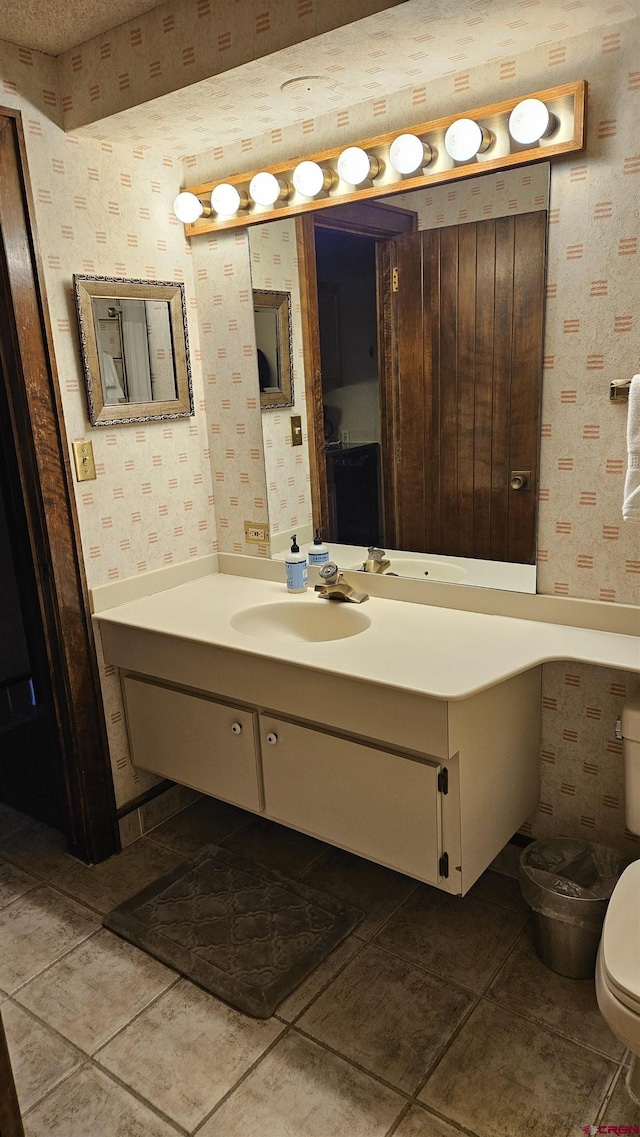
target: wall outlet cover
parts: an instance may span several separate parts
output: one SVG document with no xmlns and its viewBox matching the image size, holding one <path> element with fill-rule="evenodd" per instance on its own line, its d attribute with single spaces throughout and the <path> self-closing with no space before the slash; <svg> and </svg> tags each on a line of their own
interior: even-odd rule
<svg viewBox="0 0 640 1137">
<path fill-rule="evenodd" d="M 246 543 L 253 543 L 262 544 L 269 542 L 269 528 L 268 524 L 262 523 L 254 523 L 246 520 L 244 524 L 245 538 Z"/>
</svg>

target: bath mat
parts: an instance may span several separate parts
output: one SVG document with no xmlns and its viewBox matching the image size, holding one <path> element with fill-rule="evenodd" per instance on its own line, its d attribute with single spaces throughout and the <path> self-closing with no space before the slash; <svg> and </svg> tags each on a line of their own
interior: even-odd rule
<svg viewBox="0 0 640 1137">
<path fill-rule="evenodd" d="M 238 1009 L 257 1018 L 268 1018 L 283 999 L 364 919 L 364 913 L 296 880 L 214 845 L 208 845 L 180 866 L 113 910 L 103 919 L 103 925 Z"/>
</svg>

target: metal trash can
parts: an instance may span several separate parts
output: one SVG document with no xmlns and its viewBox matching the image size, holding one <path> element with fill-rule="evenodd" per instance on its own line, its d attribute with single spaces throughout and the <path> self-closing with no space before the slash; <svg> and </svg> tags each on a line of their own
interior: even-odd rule
<svg viewBox="0 0 640 1137">
<path fill-rule="evenodd" d="M 535 951 L 542 962 L 553 971 L 573 979 L 593 978 L 597 953 L 608 902 L 625 863 L 621 855 L 613 848 L 566 838 L 533 842 L 524 849 L 520 859 L 520 880 L 523 897 L 532 909 Z"/>
</svg>

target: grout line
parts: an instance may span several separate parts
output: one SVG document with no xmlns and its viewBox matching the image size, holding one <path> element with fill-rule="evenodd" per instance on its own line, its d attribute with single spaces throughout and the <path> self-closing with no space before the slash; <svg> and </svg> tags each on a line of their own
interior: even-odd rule
<svg viewBox="0 0 640 1137">
<path fill-rule="evenodd" d="M 384 1137 L 392 1137 L 396 1132 L 399 1126 L 405 1119 L 408 1115 L 410 1110 L 412 1107 L 412 1103 L 408 1102 L 401 1110 L 399 1114 L 391 1124 L 390 1128 L 385 1133 Z"/>
<path fill-rule="evenodd" d="M 187 1129 L 164 1112 L 149 1099 L 145 1098 L 142 1094 L 133 1087 L 126 1083 L 110 1070 L 98 1063 L 94 1059 L 90 1059 L 90 1064 L 93 1068 L 128 1094 L 170 1126 L 174 1132 L 178 1133 L 185 1137 L 190 1137 L 192 1130 Z"/>
<path fill-rule="evenodd" d="M 297 1014 L 293 1016 L 290 1020 L 286 1020 L 276 1013 L 274 1016 L 288 1025 L 294 1025 L 315 1003 L 328 989 L 333 983 L 360 955 L 368 945 L 366 941 L 359 941 L 360 945 L 343 965 L 329 978 L 324 986 L 316 992 Z M 344 939 L 342 943 L 347 942 Z M 313 975 L 312 971 L 309 976 Z M 291 994 L 295 994 L 295 990 Z"/>
<path fill-rule="evenodd" d="M 613 1075 L 597 1111 L 594 1123 L 598 1126 L 621 1079 L 625 1077 L 625 1059 L 627 1052 L 626 1050 L 620 1063 Z"/>
<path fill-rule="evenodd" d="M 98 1059 L 100 1053 L 123 1033 L 141 1017 L 146 1013 L 184 978 L 180 973 L 174 973 L 174 979 L 161 991 L 156 995 L 141 1009 L 95 1048 L 89 1055 L 93 1060 L 99 1064 Z M 166 969 L 173 970 L 171 967 Z"/>
<path fill-rule="evenodd" d="M 289 1028 L 288 1024 L 283 1024 L 284 1028 L 272 1041 L 256 1060 L 229 1089 L 220 1099 L 209 1112 L 197 1125 L 191 1132 L 193 1137 L 197 1134 L 210 1119 L 242 1084 L 248 1077 L 260 1064 L 273 1049 L 286 1037 L 289 1032 Z"/>
<path fill-rule="evenodd" d="M 74 1076 L 79 1074 L 83 1069 L 87 1068 L 91 1065 L 90 1061 L 85 1054 L 84 1062 L 67 1073 L 53 1086 L 36 1101 L 26 1110 L 21 1110 L 21 1113 L 24 1118 L 28 1117 L 34 1110 L 40 1106 Z"/>
<path fill-rule="evenodd" d="M 419 971 L 438 981 L 454 988 L 464 994 L 473 996 L 474 999 L 481 997 L 482 993 L 455 980 L 443 975 L 439 972 L 431 969 L 426 964 L 403 955 L 400 952 L 371 940 L 373 941 L 363 941 L 365 945 L 373 948 L 393 958 L 401 961 L 405 964 L 414 967 Z"/>
<path fill-rule="evenodd" d="M 99 932 L 102 928 L 96 928 L 86 935 L 82 936 L 78 941 L 65 950 L 53 960 L 48 963 L 36 972 L 10 992 L 7 992 L 7 996 L 11 998 L 15 997 L 21 992 L 33 981 L 43 975 Z"/>
<path fill-rule="evenodd" d="M 414 1092 L 414 1100 L 419 1104 L 426 1105 L 429 1109 L 428 1103 L 418 1101 L 419 1096 L 424 1090 L 429 1080 L 437 1067 L 443 1059 L 481 1002 L 482 995 L 477 995 L 462 1016 L 456 1027 L 440 1051 L 434 1058 L 429 1065 L 423 1079 Z"/>
<path fill-rule="evenodd" d="M 318 1046 L 360 1072 L 401 1097 L 410 1104 L 414 1099 L 414 1094 L 395 1085 L 350 1057 L 346 1056 L 325 1041 L 310 1034 L 299 1025 L 292 1025 L 291 1030 L 306 1040 Z"/>
</svg>

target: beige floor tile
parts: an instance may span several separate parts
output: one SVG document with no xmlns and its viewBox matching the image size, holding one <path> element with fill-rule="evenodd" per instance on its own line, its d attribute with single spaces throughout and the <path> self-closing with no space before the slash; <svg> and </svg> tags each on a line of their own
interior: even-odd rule
<svg viewBox="0 0 640 1137">
<path fill-rule="evenodd" d="M 604 1111 L 600 1124 L 607 1126 L 615 1126 L 640 1127 L 640 1107 L 634 1103 L 629 1095 L 626 1084 L 627 1069 L 623 1069 L 617 1081 L 612 1095 Z M 587 1117 L 584 1122 L 592 1123 L 592 1117 Z"/>
<path fill-rule="evenodd" d="M 146 838 L 141 838 L 118 855 L 97 865 L 88 866 L 76 861 L 62 873 L 56 882 L 59 888 L 103 914 L 108 913 L 112 909 L 182 863 L 182 857 Z"/>
<path fill-rule="evenodd" d="M 523 912 L 528 913 L 529 909 L 522 896 L 519 881 L 501 873 L 487 870 L 473 886 L 468 894 L 477 899 L 482 899 Z"/>
<path fill-rule="evenodd" d="M 65 1077 L 82 1064 L 83 1059 L 77 1050 L 35 1020 L 23 1010 L 11 1002 L 7 1002 L 1 1010 L 20 1107 L 23 1114 L 49 1092 Z"/>
<path fill-rule="evenodd" d="M 326 854 L 303 875 L 303 879 L 309 884 L 356 906 L 365 912 L 365 920 L 355 928 L 355 933 L 362 938 L 368 938 L 378 930 L 391 914 L 418 886 L 415 880 L 342 850 L 330 848 Z"/>
<path fill-rule="evenodd" d="M 176 1137 L 177 1131 L 101 1072 L 91 1067 L 86 1067 L 71 1076 L 30 1112 L 24 1120 L 26 1137 Z"/>
<path fill-rule="evenodd" d="M 198 1137 L 329 1137 L 383 1137 L 404 1106 L 404 1100 L 338 1057 L 296 1034 L 290 1034 L 278 1043 L 198 1132 Z"/>
<path fill-rule="evenodd" d="M 220 1099 L 259 1057 L 283 1028 L 276 1020 L 257 1020 L 241 1014 L 183 979 L 97 1054 L 97 1060 L 131 1088 L 185 1128 L 191 1129 L 202 1120 Z"/>
<path fill-rule="evenodd" d="M 525 914 L 476 899 L 471 895 L 461 898 L 452 896 L 423 884 L 402 906 L 377 937 L 377 942 L 406 959 L 474 991 L 481 992 L 505 958 L 527 922 Z"/>
<path fill-rule="evenodd" d="M 291 1023 L 335 977 L 356 953 L 363 948 L 363 941 L 355 936 L 348 936 L 277 1008 L 277 1015 Z"/>
<path fill-rule="evenodd" d="M 20 898 L 0 912 L 0 987 L 10 994 L 99 928 L 99 920 L 93 913 L 69 898 L 44 885 Z"/>
<path fill-rule="evenodd" d="M 5 907 L 19 897 L 25 894 L 40 883 L 37 878 L 25 872 L 9 862 L 0 861 L 0 909 Z"/>
<path fill-rule="evenodd" d="M 591 1047 L 616 1060 L 621 1059 L 625 1049 L 608 1028 L 598 1009 L 595 994 L 595 983 L 591 980 L 575 980 L 556 974 L 547 968 L 536 956 L 531 933 L 527 930 L 526 935 L 506 961 L 490 989 L 490 997 L 506 1007 L 554 1029 L 577 1042 Z"/>
<path fill-rule="evenodd" d="M 55 882 L 57 877 L 68 867 L 78 862 L 67 851 L 67 845 L 63 833 L 29 818 L 26 823 L 0 842 L 0 857 L 15 864 L 25 871 L 47 881 Z"/>
<path fill-rule="evenodd" d="M 148 955 L 106 930 L 101 930 L 21 990 L 17 996 L 18 1001 L 87 1053 L 92 1054 L 155 998 L 176 981 L 178 975 Z"/>
<path fill-rule="evenodd" d="M 254 817 L 244 827 L 221 842 L 224 847 L 250 860 L 278 870 L 289 876 L 297 876 L 315 861 L 327 848 L 326 844 L 302 833 L 263 818 Z"/>
<path fill-rule="evenodd" d="M 394 1132 L 393 1137 L 461 1137 L 461 1132 L 458 1128 L 453 1126 L 418 1106 L 412 1106 L 400 1125 Z"/>
<path fill-rule="evenodd" d="M 197 849 L 207 844 L 219 844 L 222 839 L 248 822 L 253 816 L 245 811 L 227 803 L 210 797 L 203 797 L 150 831 L 147 836 L 167 847 L 184 856 L 191 856 Z"/>
<path fill-rule="evenodd" d="M 368 945 L 313 1004 L 297 1023 L 300 1028 L 406 1093 L 413 1093 L 423 1080 L 429 1067 L 444 1047 L 473 1000 L 473 996 L 397 958 Z"/>
<path fill-rule="evenodd" d="M 563 1137 L 576 1132 L 595 1115 L 615 1070 L 612 1062 L 521 1018 L 482 1001 L 461 1029 L 419 1096 L 426 1105 L 482 1137 Z"/>
</svg>

